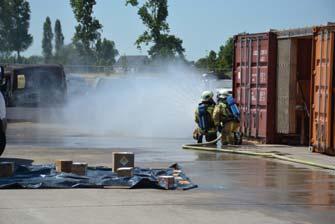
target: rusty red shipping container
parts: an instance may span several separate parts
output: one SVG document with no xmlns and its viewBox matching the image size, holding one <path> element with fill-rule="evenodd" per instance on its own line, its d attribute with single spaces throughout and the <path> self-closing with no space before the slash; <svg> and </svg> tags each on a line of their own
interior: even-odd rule
<svg viewBox="0 0 335 224">
<path fill-rule="evenodd" d="M 311 91 L 311 103 L 312 101 L 310 126 L 311 134 L 311 143 L 313 151 L 328 154 L 335 155 L 335 76 L 334 66 L 335 36 L 335 25 L 330 26 L 318 27 L 314 29 L 313 50 L 313 67 Z"/>
<path fill-rule="evenodd" d="M 310 85 L 312 62 L 312 27 L 287 30 L 280 31 L 274 30 L 268 33 L 248 34 L 243 34 L 235 36 L 233 76 L 233 83 L 234 95 L 241 111 L 241 130 L 244 136 L 258 139 L 265 143 L 278 143 L 299 144 L 308 145 L 309 141 L 309 131 Z"/>
<path fill-rule="evenodd" d="M 234 46 L 233 81 L 233 93 L 241 112 L 241 130 L 244 136 L 257 138 L 262 140 L 265 143 L 271 143 L 275 142 L 276 134 L 275 110 L 276 106 L 276 69 L 277 43 L 276 34 L 272 32 L 267 33 L 249 34 L 241 34 L 234 37 Z"/>
<path fill-rule="evenodd" d="M 309 140 L 310 90 L 310 86 L 312 62 L 311 56 L 312 56 L 313 29 L 310 26 L 305 28 L 293 29 L 289 30 L 277 31 L 277 65 L 276 84 L 277 88 L 276 105 L 276 121 L 277 143 L 298 144 L 305 145 L 309 145 Z"/>
</svg>

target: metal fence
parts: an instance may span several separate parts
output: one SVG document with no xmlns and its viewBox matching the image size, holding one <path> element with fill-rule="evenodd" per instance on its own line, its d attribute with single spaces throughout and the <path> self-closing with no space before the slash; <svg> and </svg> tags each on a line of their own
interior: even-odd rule
<svg viewBox="0 0 335 224">
<path fill-rule="evenodd" d="M 113 72 L 114 72 L 114 70 L 112 66 L 102 66 L 84 65 L 63 65 L 64 69 L 66 73 L 85 73 L 83 74 L 92 73 L 102 73 L 109 74 Z M 27 65 L 25 64 L 15 63 L 1 62 L 0 60 L 0 65 L 6 66 L 11 65 Z"/>
<path fill-rule="evenodd" d="M 114 70 L 112 66 L 101 66 L 83 65 L 64 65 L 64 69 L 66 73 L 108 73 L 112 73 Z"/>
</svg>

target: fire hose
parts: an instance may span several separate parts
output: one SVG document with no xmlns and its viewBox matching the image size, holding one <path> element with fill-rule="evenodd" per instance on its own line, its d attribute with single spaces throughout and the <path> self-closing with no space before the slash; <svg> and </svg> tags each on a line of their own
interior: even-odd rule
<svg viewBox="0 0 335 224">
<path fill-rule="evenodd" d="M 219 135 L 216 139 L 209 142 L 202 143 L 188 144 L 184 145 L 183 147 L 184 149 L 184 146 L 194 147 L 201 146 L 206 146 L 215 144 L 219 141 L 220 141 L 222 135 L 220 133 Z"/>
<path fill-rule="evenodd" d="M 321 168 L 325 169 L 334 170 L 335 170 L 335 166 L 332 166 L 319 163 L 315 162 L 298 159 L 280 155 L 272 152 L 259 152 L 244 150 L 239 150 L 237 146 L 229 146 L 229 148 L 223 148 L 209 147 L 209 145 L 212 145 L 216 143 L 221 139 L 221 135 L 219 135 L 218 138 L 212 141 L 204 143 L 188 144 L 183 145 L 182 148 L 185 149 L 192 150 L 209 151 L 216 152 L 229 153 L 246 155 L 257 156 L 265 157 L 270 158 L 291 162 Z"/>
</svg>

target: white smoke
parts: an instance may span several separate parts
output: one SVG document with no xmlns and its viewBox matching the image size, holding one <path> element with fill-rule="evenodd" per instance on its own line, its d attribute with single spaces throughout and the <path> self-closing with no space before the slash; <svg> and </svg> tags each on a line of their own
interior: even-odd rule
<svg viewBox="0 0 335 224">
<path fill-rule="evenodd" d="M 67 125 L 87 132 L 91 134 L 102 135 L 113 135 L 135 137 L 147 137 L 180 138 L 190 137 L 194 128 L 194 111 L 199 101 L 202 90 L 210 88 L 208 82 L 204 82 L 203 77 L 185 66 L 179 66 L 164 66 L 165 72 L 157 74 L 131 74 L 119 76 L 111 76 L 107 78 L 102 78 L 103 86 L 99 85 L 95 89 L 91 90 L 85 95 L 70 98 L 67 105 L 63 111 L 64 120 Z"/>
</svg>

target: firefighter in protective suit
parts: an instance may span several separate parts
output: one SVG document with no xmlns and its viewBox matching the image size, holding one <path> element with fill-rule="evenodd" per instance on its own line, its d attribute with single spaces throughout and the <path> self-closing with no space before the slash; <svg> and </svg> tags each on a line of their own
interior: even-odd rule
<svg viewBox="0 0 335 224">
<path fill-rule="evenodd" d="M 227 99 L 230 95 L 228 91 L 223 89 L 218 91 L 217 96 L 217 104 L 215 107 L 213 114 L 213 119 L 218 131 L 221 132 L 222 136 L 221 139 L 222 145 L 232 144 L 237 145 L 237 144 L 241 144 L 242 139 L 239 130 L 239 118 L 235 117 L 230 108 L 229 104 L 227 103 Z"/>
<path fill-rule="evenodd" d="M 193 133 L 193 137 L 198 143 L 202 143 L 203 136 L 205 136 L 206 141 L 209 142 L 215 140 L 217 137 L 217 132 L 213 119 L 213 113 L 215 106 L 216 105 L 214 100 L 213 99 L 213 92 L 211 91 L 204 91 L 201 96 L 201 103 L 199 103 L 198 107 L 195 112 L 195 121 L 197 125 L 197 127 Z"/>
</svg>

